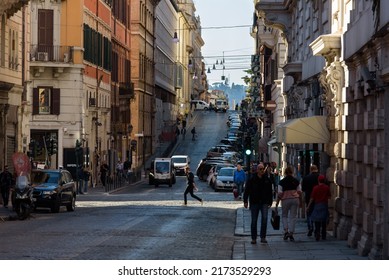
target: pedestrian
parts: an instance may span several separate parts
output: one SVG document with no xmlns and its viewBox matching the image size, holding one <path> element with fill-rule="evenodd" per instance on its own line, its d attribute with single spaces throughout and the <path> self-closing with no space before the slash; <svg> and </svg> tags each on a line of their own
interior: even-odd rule
<svg viewBox="0 0 389 280">
<path fill-rule="evenodd" d="M 124 177 L 123 174 L 124 176 L 123 171 L 124 167 L 123 164 L 119 158 L 116 166 L 116 170 L 117 178 L 121 179 L 120 180 Z"/>
<path fill-rule="evenodd" d="M 266 174 L 265 168 L 263 164 L 259 164 L 257 167 L 257 173 L 254 175 L 247 181 L 244 193 L 243 199 L 245 208 L 250 207 L 251 215 L 251 244 L 255 244 L 258 242 L 256 241 L 258 234 L 257 228 L 259 213 L 261 210 L 261 217 L 260 240 L 261 243 L 267 243 L 266 237 L 268 216 L 268 210 L 271 206 L 273 201 L 272 192 L 272 185 L 271 181 Z"/>
<path fill-rule="evenodd" d="M 4 208 L 8 208 L 9 199 L 11 186 L 13 185 L 14 180 L 12 174 L 9 172 L 8 165 L 5 165 L 2 173 L 0 173 L 0 187 L 3 204 Z"/>
<path fill-rule="evenodd" d="M 276 203 L 276 212 L 280 201 L 282 201 L 282 221 L 284 229 L 284 234 L 283 239 L 285 240 L 290 239 L 290 241 L 294 241 L 294 237 L 293 235 L 295 231 L 295 226 L 297 218 L 297 211 L 301 203 L 301 186 L 299 182 L 293 175 L 293 169 L 290 165 L 284 170 L 285 176 L 279 183 L 278 190 L 278 195 Z"/>
<path fill-rule="evenodd" d="M 180 134 L 180 128 L 179 130 L 178 126 L 176 126 L 176 132 L 175 130 L 176 138 L 178 138 Z"/>
<path fill-rule="evenodd" d="M 83 171 L 83 193 L 86 194 L 87 194 L 88 190 L 89 182 L 90 178 L 90 174 L 91 175 L 88 167 L 86 166 L 84 166 Z"/>
<path fill-rule="evenodd" d="M 314 187 L 318 184 L 318 180 L 319 174 L 318 169 L 316 165 L 311 165 L 310 168 L 310 174 L 306 175 L 302 180 L 301 187 L 302 185 L 302 192 L 304 193 L 304 197 L 306 208 L 307 209 L 308 209 L 308 205 L 310 201 L 310 199 L 311 193 Z M 308 232 L 307 236 L 312 236 L 313 230 L 314 229 L 312 220 L 311 219 L 311 211 L 306 211 L 307 216 L 307 220 Z"/>
<path fill-rule="evenodd" d="M 192 141 L 195 141 L 196 130 L 194 126 L 191 131 L 192 135 Z"/>
<path fill-rule="evenodd" d="M 77 194 L 83 194 L 83 190 L 84 178 L 83 166 L 79 166 L 77 169 Z"/>
<path fill-rule="evenodd" d="M 109 167 L 106 162 L 103 162 L 100 168 L 100 177 L 103 187 L 107 186 L 106 185 L 107 176 L 109 171 Z"/>
<path fill-rule="evenodd" d="M 201 204 L 203 204 L 203 200 L 194 194 L 195 189 L 196 191 L 198 190 L 195 184 L 194 180 L 194 176 L 193 172 L 191 172 L 189 167 L 186 167 L 185 171 L 187 179 L 187 186 L 184 193 L 184 205 L 187 205 L 187 195 L 188 193 L 194 198 L 201 202 Z"/>
<path fill-rule="evenodd" d="M 244 170 L 242 168 L 241 164 L 237 163 L 237 168 L 234 172 L 233 178 L 237 188 L 237 194 L 239 199 L 241 199 L 242 198 L 243 188 L 246 181 L 246 174 Z"/>
<path fill-rule="evenodd" d="M 314 223 L 315 227 L 315 235 L 316 241 L 322 240 L 326 240 L 326 227 L 329 216 L 328 207 L 328 201 L 331 197 L 329 185 L 325 184 L 326 179 L 324 175 L 318 175 L 318 184 L 313 188 L 307 210 L 313 208 L 311 215 L 311 219 Z"/>
<path fill-rule="evenodd" d="M 130 173 L 132 172 L 130 172 L 132 164 L 133 163 L 129 160 L 131 159 L 127 159 L 123 164 L 123 171 L 126 179 L 129 184 L 131 182 Z"/>
<path fill-rule="evenodd" d="M 183 139 L 185 139 L 186 131 L 186 124 L 187 126 L 186 116 L 185 119 L 182 120 L 182 125 L 181 134 L 183 135 Z"/>
</svg>

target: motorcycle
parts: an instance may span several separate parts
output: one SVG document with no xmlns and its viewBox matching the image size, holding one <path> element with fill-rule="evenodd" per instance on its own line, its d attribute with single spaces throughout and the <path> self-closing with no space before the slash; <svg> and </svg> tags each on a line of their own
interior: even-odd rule
<svg viewBox="0 0 389 280">
<path fill-rule="evenodd" d="M 22 175 L 17 177 L 14 192 L 13 205 L 14 210 L 17 214 L 18 218 L 21 220 L 28 218 L 31 212 L 34 208 L 33 193 L 33 188 L 29 183 L 27 176 Z"/>
</svg>

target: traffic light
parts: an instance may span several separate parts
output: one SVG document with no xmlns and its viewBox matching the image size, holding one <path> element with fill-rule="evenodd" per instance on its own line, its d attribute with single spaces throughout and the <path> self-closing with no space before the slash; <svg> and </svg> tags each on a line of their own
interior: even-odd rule
<svg viewBox="0 0 389 280">
<path fill-rule="evenodd" d="M 131 146 L 131 150 L 134 151 L 136 150 L 137 146 L 137 141 L 135 140 L 131 140 L 130 144 Z"/>
<path fill-rule="evenodd" d="M 244 147 L 245 153 L 246 155 L 250 155 L 252 150 L 252 141 L 251 136 L 246 136 L 244 142 Z"/>
<path fill-rule="evenodd" d="M 58 146 L 57 143 L 57 139 L 53 138 L 51 138 L 50 141 L 50 155 L 58 154 L 57 153 Z"/>
<path fill-rule="evenodd" d="M 40 142 L 38 140 L 36 143 L 36 156 L 41 156 L 43 151 L 42 150 L 43 147 L 42 146 Z"/>
<path fill-rule="evenodd" d="M 36 157 L 36 143 L 34 139 L 31 139 L 30 143 L 29 144 L 29 149 L 28 153 L 29 157 L 34 158 Z"/>
<path fill-rule="evenodd" d="M 57 153 L 57 141 L 55 137 L 52 136 L 45 139 L 47 151 L 49 156 L 53 155 Z"/>
<path fill-rule="evenodd" d="M 82 164 L 82 157 L 83 153 L 81 141 L 80 142 L 77 138 L 75 148 L 76 163 L 77 165 L 78 166 Z"/>
</svg>

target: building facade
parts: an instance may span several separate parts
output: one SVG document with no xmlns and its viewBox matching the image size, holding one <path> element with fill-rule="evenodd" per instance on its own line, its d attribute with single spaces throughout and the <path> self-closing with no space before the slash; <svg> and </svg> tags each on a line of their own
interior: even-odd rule
<svg viewBox="0 0 389 280">
<path fill-rule="evenodd" d="M 287 59 L 284 69 L 283 87 L 284 105 L 277 102 L 277 106 L 283 106 L 285 123 L 273 123 L 275 130 L 275 141 L 281 145 L 283 166 L 293 165 L 300 176 L 307 173 L 310 164 L 316 164 L 329 180 L 333 197 L 331 201 L 331 217 L 330 228 L 338 239 L 347 240 L 349 246 L 357 248 L 360 255 L 368 255 L 373 259 L 388 259 L 388 222 L 389 218 L 388 205 L 388 189 L 385 183 L 389 177 L 385 173 L 385 156 L 389 150 L 386 144 L 387 126 L 385 105 L 387 101 L 385 94 L 388 89 L 388 63 L 386 58 L 388 50 L 388 15 L 383 12 L 388 10 L 388 3 L 384 1 L 255 1 L 256 12 L 263 17 L 266 26 L 280 30 L 286 45 Z"/>
<path fill-rule="evenodd" d="M 27 136 L 23 134 L 23 124 L 26 120 L 25 109 L 26 111 L 26 92 L 27 70 L 26 72 L 25 46 L 28 42 L 29 38 L 26 22 L 28 21 L 29 15 L 27 7 L 27 1 L 8 0 L 2 3 L 0 10 L 0 166 L 1 170 L 7 164 L 13 171 L 12 158 L 12 154 L 17 151 L 27 150 Z"/>
</svg>

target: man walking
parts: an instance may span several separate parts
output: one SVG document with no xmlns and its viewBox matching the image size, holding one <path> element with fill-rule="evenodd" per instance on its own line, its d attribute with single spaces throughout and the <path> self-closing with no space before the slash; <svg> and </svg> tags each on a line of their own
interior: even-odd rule
<svg viewBox="0 0 389 280">
<path fill-rule="evenodd" d="M 8 167 L 6 164 L 2 173 L 0 173 L 0 185 L 1 193 L 3 201 L 3 206 L 6 208 L 8 208 L 9 198 L 10 189 L 13 183 L 13 178 L 12 174 L 8 171 Z"/>
<path fill-rule="evenodd" d="M 302 191 L 304 192 L 305 198 L 305 204 L 308 210 L 308 205 L 310 200 L 311 194 L 314 187 L 314 186 L 318 185 L 318 178 L 319 174 L 318 169 L 316 165 L 311 165 L 310 168 L 310 174 L 307 175 L 303 178 L 302 183 Z M 312 212 L 308 211 L 306 212 L 307 216 L 307 220 L 308 232 L 307 236 L 312 236 L 313 230 L 313 223 L 311 219 L 311 213 Z"/>
<path fill-rule="evenodd" d="M 267 243 L 266 237 L 268 216 L 268 210 L 271 206 L 273 201 L 272 191 L 272 183 L 270 179 L 267 175 L 263 164 L 259 164 L 257 168 L 257 173 L 252 176 L 247 182 L 243 197 L 244 203 L 244 207 L 247 208 L 248 206 L 248 202 L 250 203 L 251 219 L 251 237 L 252 239 L 251 244 L 256 244 L 257 235 L 258 235 L 257 229 L 257 225 L 258 221 L 259 211 L 261 211 L 261 217 L 260 240 L 261 243 Z"/>
<path fill-rule="evenodd" d="M 242 168 L 241 164 L 237 164 L 237 168 L 234 172 L 234 177 L 233 175 L 234 182 L 236 185 L 237 186 L 238 198 L 241 199 L 244 184 L 246 180 L 246 176 L 245 172 Z"/>
<path fill-rule="evenodd" d="M 185 172 L 186 172 L 187 180 L 187 186 L 184 193 L 184 205 L 187 205 L 187 195 L 188 193 L 194 198 L 201 202 L 201 204 L 203 204 L 203 200 L 194 194 L 194 190 L 197 190 L 197 188 L 194 181 L 194 174 L 191 172 L 189 167 L 186 167 Z"/>
</svg>

